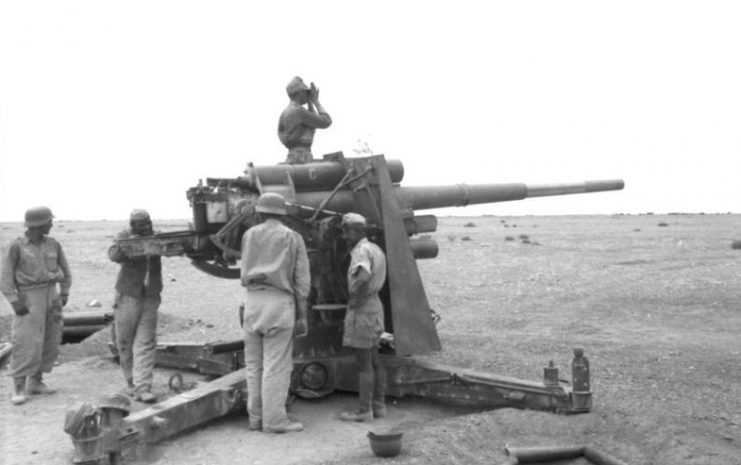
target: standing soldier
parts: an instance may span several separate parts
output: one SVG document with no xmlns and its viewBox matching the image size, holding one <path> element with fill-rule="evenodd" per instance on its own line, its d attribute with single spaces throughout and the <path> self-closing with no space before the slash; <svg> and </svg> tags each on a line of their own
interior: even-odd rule
<svg viewBox="0 0 741 465">
<path fill-rule="evenodd" d="M 300 77 L 294 77 L 285 88 L 291 101 L 279 117 L 278 133 L 279 139 L 289 151 L 285 163 L 292 164 L 310 163 L 313 159 L 311 148 L 316 129 L 323 129 L 329 127 L 333 121 L 318 100 L 319 90 L 312 84 L 309 88 Z M 308 104 L 308 109 L 302 105 Z"/>
<path fill-rule="evenodd" d="M 301 431 L 304 425 L 288 420 L 285 407 L 293 363 L 292 359 L 294 330 L 298 337 L 307 335 L 307 308 L 310 285 L 309 262 L 305 244 L 301 236 L 281 223 L 281 218 L 286 215 L 285 199 L 277 193 L 265 193 L 259 197 L 255 209 L 263 222 L 247 230 L 242 238 L 241 283 L 247 291 L 244 315 L 246 380 L 248 393 L 247 402 L 250 429 L 276 433 L 283 433 Z"/>
<path fill-rule="evenodd" d="M 151 392 L 153 380 L 153 369 L 155 360 L 157 319 L 159 306 L 161 302 L 160 294 L 163 288 L 160 256 L 152 256 L 132 258 L 127 256 L 118 241 L 123 239 L 153 235 L 153 227 L 148 211 L 141 209 L 134 209 L 130 215 L 130 228 L 119 233 L 113 245 L 109 248 L 108 255 L 111 260 L 121 265 L 115 286 L 116 292 L 114 319 L 116 344 L 121 365 L 128 387 L 136 400 L 148 403 L 156 402 L 156 396 Z"/>
<path fill-rule="evenodd" d="M 343 237 L 349 245 L 353 247 L 350 253 L 351 260 L 347 275 L 349 297 L 344 324 L 343 345 L 353 349 L 359 369 L 359 408 L 355 411 L 343 412 L 340 416 L 341 420 L 364 422 L 372 421 L 374 417 L 379 418 L 385 417 L 387 413 L 385 402 L 386 376 L 385 368 L 381 365 L 378 351 L 381 334 L 384 330 L 384 322 L 383 305 L 379 297 L 379 292 L 383 286 L 386 278 L 386 260 L 382 249 L 366 238 L 367 223 L 364 217 L 355 213 L 344 214 L 342 221 Z"/>
<path fill-rule="evenodd" d="M 55 391 L 43 383 L 42 375 L 51 371 L 58 356 L 63 324 L 62 309 L 67 303 L 71 284 L 71 273 L 64 253 L 59 243 L 48 235 L 52 227 L 52 212 L 47 206 L 29 209 L 25 214 L 25 235 L 12 241 L 2 259 L 2 272 L 0 276 L 0 290 L 11 304 L 15 314 L 12 326 L 12 352 L 9 375 L 14 378 L 14 392 L 10 400 L 15 406 L 27 401 L 27 394 L 50 394 Z M 58 293 L 57 282 L 60 288 Z"/>
</svg>

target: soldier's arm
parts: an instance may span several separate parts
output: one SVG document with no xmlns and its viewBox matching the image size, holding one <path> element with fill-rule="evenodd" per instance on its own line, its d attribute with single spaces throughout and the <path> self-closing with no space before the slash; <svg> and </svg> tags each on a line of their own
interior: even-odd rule
<svg viewBox="0 0 741 465">
<path fill-rule="evenodd" d="M 287 134 L 283 129 L 282 125 L 279 121 L 277 132 L 280 142 L 286 147 L 289 142 L 289 141 L 287 137 Z"/>
<path fill-rule="evenodd" d="M 316 102 L 317 113 L 311 112 L 303 107 L 300 112 L 301 121 L 304 125 L 315 128 L 323 129 L 328 127 L 332 124 L 332 120 L 330 116 L 318 102 Z"/>
<path fill-rule="evenodd" d="M 285 130 L 286 123 L 285 120 L 286 116 L 284 111 L 280 116 L 278 121 L 277 132 L 279 139 L 284 146 L 288 147 L 288 144 L 291 142 L 289 138 L 289 132 Z"/>
<path fill-rule="evenodd" d="M 12 243 L 5 251 L 2 256 L 2 259 L 0 275 L 0 291 L 11 304 L 18 301 L 17 291 L 14 279 L 14 271 L 18 261 L 20 252 L 17 243 Z"/>
<path fill-rule="evenodd" d="M 350 296 L 361 296 L 367 293 L 366 291 L 370 280 L 371 275 L 366 269 L 362 267 L 358 267 L 353 274 L 354 279 L 350 285 L 349 292 Z"/>
<path fill-rule="evenodd" d="M 372 258 L 370 253 L 366 248 L 362 248 L 354 264 L 354 269 L 351 270 L 351 274 L 353 278 L 349 284 L 349 288 L 348 290 L 350 299 L 360 297 L 367 294 L 367 289 L 371 278 L 372 266 Z"/>
<path fill-rule="evenodd" d="M 297 308 L 297 319 L 307 319 L 307 306 L 311 287 L 310 266 L 306 247 L 302 237 L 297 235 L 297 249 L 296 266 L 294 272 L 294 290 L 296 298 Z"/>
<path fill-rule="evenodd" d="M 128 238 L 130 236 L 125 230 L 117 235 L 116 239 L 113 244 L 108 250 L 108 255 L 111 260 L 117 263 L 121 263 L 127 259 L 127 257 L 117 241 Z"/>
<path fill-rule="evenodd" d="M 242 236 L 241 250 L 240 273 L 240 277 L 241 285 L 245 287 L 247 286 L 247 260 L 245 259 L 249 250 L 249 246 L 248 245 L 253 232 L 252 229 L 248 229 Z"/>
<path fill-rule="evenodd" d="M 64 278 L 60 282 L 60 294 L 68 297 L 72 282 L 72 276 L 70 268 L 68 262 L 61 246 L 58 242 L 57 244 L 58 252 L 58 264 L 64 274 Z"/>
</svg>

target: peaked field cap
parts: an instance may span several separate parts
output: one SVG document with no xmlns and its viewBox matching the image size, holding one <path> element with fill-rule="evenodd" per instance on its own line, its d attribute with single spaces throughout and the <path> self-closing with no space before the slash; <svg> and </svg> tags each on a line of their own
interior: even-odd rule
<svg viewBox="0 0 741 465">
<path fill-rule="evenodd" d="M 254 210 L 261 213 L 267 213 L 279 215 L 286 215 L 287 213 L 285 201 L 284 197 L 277 193 L 270 192 L 262 194 L 259 198 Z"/>
<path fill-rule="evenodd" d="M 286 87 L 286 91 L 289 96 L 296 94 L 298 92 L 305 90 L 309 90 L 309 88 L 300 77 L 297 76 L 293 78 L 289 82 Z"/>
<path fill-rule="evenodd" d="M 134 209 L 130 214 L 130 220 L 135 221 L 141 221 L 150 220 L 150 216 L 146 209 Z"/>
<path fill-rule="evenodd" d="M 348 213 L 343 215 L 342 220 L 342 226 L 353 227 L 366 227 L 367 225 L 366 219 L 362 215 L 355 213 Z"/>
<path fill-rule="evenodd" d="M 38 206 L 30 209 L 25 212 L 24 225 L 27 227 L 33 227 L 42 226 L 48 223 L 54 217 L 49 207 L 42 206 Z"/>
</svg>

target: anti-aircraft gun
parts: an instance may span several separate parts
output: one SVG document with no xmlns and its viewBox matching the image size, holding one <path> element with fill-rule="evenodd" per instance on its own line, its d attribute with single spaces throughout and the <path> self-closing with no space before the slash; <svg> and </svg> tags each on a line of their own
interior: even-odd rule
<svg viewBox="0 0 741 465">
<path fill-rule="evenodd" d="M 241 177 L 209 179 L 186 191 L 194 214 L 190 230 L 120 241 L 129 256 L 156 255 L 189 257 L 198 269 L 218 277 L 237 278 L 242 234 L 257 221 L 254 209 L 259 194 L 276 191 L 288 199 L 288 214 L 284 222 L 303 236 L 309 254 L 312 278 L 309 318 L 309 335 L 295 340 L 291 391 L 299 397 L 316 398 L 336 391 L 358 391 L 354 356 L 342 347 L 342 322 L 347 301 L 346 280 L 348 249 L 341 237 L 340 222 L 342 213 L 357 212 L 369 219 L 369 236 L 383 248 L 387 257 L 387 281 L 382 292 L 386 331 L 394 336 L 385 340 L 381 352 L 388 374 L 387 395 L 394 397 L 416 395 L 453 403 L 491 408 L 506 407 L 528 408 L 567 413 L 589 412 L 592 403 L 588 380 L 570 385 L 558 379 L 557 371 L 546 369 L 543 381 L 535 382 L 441 365 L 413 357 L 441 350 L 435 322 L 415 260 L 437 257 L 438 245 L 425 234 L 437 231 L 437 218 L 432 215 L 416 215 L 420 210 L 518 200 L 534 197 L 621 190 L 624 185 L 622 180 L 591 181 L 569 184 L 528 185 L 519 183 L 417 187 L 401 186 L 405 169 L 399 160 L 386 160 L 382 155 L 348 159 L 339 152 L 307 164 L 249 165 Z M 163 344 L 158 347 L 157 364 L 222 377 L 124 418 L 118 427 L 111 429 L 113 449 L 138 441 L 156 442 L 192 426 L 243 408 L 246 394 L 243 368 L 243 340 L 195 344 Z"/>
</svg>

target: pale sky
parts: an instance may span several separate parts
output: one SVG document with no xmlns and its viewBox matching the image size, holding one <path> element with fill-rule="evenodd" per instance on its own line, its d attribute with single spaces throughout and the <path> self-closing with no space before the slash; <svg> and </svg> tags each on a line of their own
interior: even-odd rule
<svg viewBox="0 0 741 465">
<path fill-rule="evenodd" d="M 368 2 L 124 1 L 0 1 L 0 221 L 20 221 L 27 207 L 49 205 L 59 220 L 125 219 L 132 208 L 147 208 L 154 218 L 189 218 L 191 214 L 184 192 L 201 178 L 239 176 L 249 160 L 260 166 L 284 160 L 285 152 L 276 135 L 277 118 L 288 101 L 284 87 L 295 74 L 318 84 L 321 100 L 335 122 L 329 129 L 316 133 L 314 156 L 341 150 L 351 156 L 363 140 L 375 151 L 405 163 L 405 185 L 512 182 L 543 183 L 623 178 L 627 186 L 622 192 L 526 200 L 458 210 L 457 214 L 562 214 L 668 212 L 741 212 L 741 2 L 731 1 L 377 1 Z"/>
</svg>

